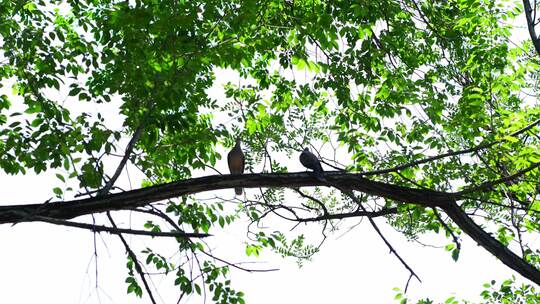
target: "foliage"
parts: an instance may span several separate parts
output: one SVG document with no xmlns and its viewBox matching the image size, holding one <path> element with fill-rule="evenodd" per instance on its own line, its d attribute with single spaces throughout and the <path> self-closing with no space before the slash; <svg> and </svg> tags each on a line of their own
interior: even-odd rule
<svg viewBox="0 0 540 304">
<path fill-rule="evenodd" d="M 485 147 L 370 176 L 373 180 L 405 186 L 452 192 L 527 170 L 523 174 L 483 191 L 472 192 L 459 206 L 506 246 L 521 250 L 523 259 L 538 267 L 539 249 L 527 242 L 538 233 L 538 170 L 533 168 L 540 160 L 537 121 L 540 117 L 537 99 L 538 59 L 529 42 L 510 43 L 514 21 L 521 7 L 510 1 L 457 0 L 445 1 L 359 1 L 284 0 L 126 1 L 70 1 L 40 0 L 0 2 L 0 168 L 8 174 L 53 172 L 62 184 L 51 190 L 58 199 L 69 199 L 79 192 L 91 193 L 109 183 L 116 168 L 106 161 L 122 155 L 128 139 L 140 128 L 144 129 L 128 160 L 146 176 L 143 186 L 189 178 L 205 169 L 206 174 L 222 157 L 223 148 L 231 147 L 234 136 L 241 136 L 248 157 L 246 171 L 281 172 L 289 171 L 288 159 L 307 145 L 321 154 L 326 163 L 355 173 L 398 166 L 429 157 L 476 147 Z M 226 200 L 202 201 L 191 195 L 167 202 L 165 209 L 151 212 L 174 220 L 159 225 L 149 220 L 144 227 L 151 231 L 160 231 L 164 225 L 180 231 L 211 232 L 244 217 L 259 225 L 277 209 L 287 206 L 291 194 L 304 201 L 303 211 L 315 216 L 353 212 L 359 205 L 349 197 L 317 189 L 305 194 L 317 197 L 317 201 L 298 194 L 297 189 L 262 189 L 236 209 Z M 451 242 L 445 249 L 458 261 L 460 230 L 443 215 L 423 206 L 364 196 L 359 199 L 368 210 L 396 209 L 386 216 L 389 224 L 413 240 L 427 232 L 442 234 Z M 231 289 L 227 266 L 219 266 L 207 255 L 195 275 L 149 248 L 143 250 L 146 262 L 175 275 L 175 283 L 185 295 L 208 288 L 215 303 L 243 303 L 243 293 Z M 265 247 L 284 255 L 307 259 L 319 249 L 302 236 L 251 226 L 245 254 L 257 256 Z M 201 242 L 177 238 L 178 248 L 187 257 L 202 255 L 209 249 Z M 127 290 L 139 296 L 144 292 L 136 276 L 134 260 L 128 256 Z M 484 293 L 486 301 L 501 301 L 511 294 L 501 291 Z M 321 220 L 323 233 L 339 229 L 339 222 Z M 529 299 L 535 290 L 507 287 Z M 224 97 L 215 97 L 213 90 L 220 90 Z"/>
<path fill-rule="evenodd" d="M 477 303 L 489 304 L 498 304 L 502 303 L 507 304 L 530 304 L 537 303 L 540 299 L 540 294 L 536 292 L 535 288 L 528 284 L 524 284 L 518 285 L 515 281 L 515 277 L 513 277 L 501 283 L 499 288 L 494 280 L 483 285 L 484 289 L 480 294 L 482 302 Z M 401 304 L 411 303 L 409 299 L 404 295 L 402 291 L 396 288 L 395 291 L 397 292 L 395 298 Z M 478 302 L 471 302 L 464 300 L 459 300 L 454 297 L 449 297 L 444 302 L 444 304 L 459 304 L 476 303 Z M 429 299 L 416 301 L 416 304 L 433 304 L 434 302 Z"/>
</svg>

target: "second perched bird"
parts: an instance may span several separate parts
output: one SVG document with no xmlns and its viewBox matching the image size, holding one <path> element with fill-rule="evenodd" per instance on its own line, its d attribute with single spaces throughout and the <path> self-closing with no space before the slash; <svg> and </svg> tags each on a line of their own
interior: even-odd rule
<svg viewBox="0 0 540 304">
<path fill-rule="evenodd" d="M 245 158 L 240 145 L 241 141 L 240 139 L 237 139 L 235 145 L 229 153 L 227 158 L 228 162 L 229 169 L 231 174 L 242 174 L 244 171 L 245 162 Z M 239 186 L 235 190 L 236 195 L 241 195 L 243 191 Z"/>
<path fill-rule="evenodd" d="M 302 152 L 299 157 L 301 164 L 305 167 L 309 169 L 311 169 L 319 176 L 323 171 L 322 167 L 318 158 L 306 147 Z"/>
</svg>

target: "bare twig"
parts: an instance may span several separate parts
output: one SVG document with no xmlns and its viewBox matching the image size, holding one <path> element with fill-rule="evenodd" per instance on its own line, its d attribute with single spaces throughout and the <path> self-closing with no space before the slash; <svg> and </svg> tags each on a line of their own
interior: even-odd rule
<svg viewBox="0 0 540 304">
<path fill-rule="evenodd" d="M 279 269 L 280 268 L 264 269 L 251 269 L 239 266 L 240 263 L 232 263 L 225 260 L 219 258 L 203 250 L 199 250 L 201 252 L 209 257 L 225 264 L 234 268 L 251 273 L 256 272 L 267 272 L 278 271 Z"/>
<path fill-rule="evenodd" d="M 129 245 L 121 233 L 118 235 L 122 242 L 129 256 L 132 260 L 134 264 L 135 268 L 141 279 L 152 303 L 156 304 L 153 294 L 151 290 L 144 274 L 144 272 L 139 262 L 137 257 L 130 247 Z M 114 228 L 118 228 L 117 227 L 112 217 L 109 212 L 107 212 L 107 216 L 109 220 Z"/>
<path fill-rule="evenodd" d="M 511 175 L 505 176 L 501 178 L 492 181 L 488 181 L 481 184 L 475 186 L 469 187 L 461 191 L 454 193 L 455 197 L 460 197 L 464 194 L 467 194 L 478 191 L 483 191 L 492 189 L 494 186 L 511 181 L 539 167 L 540 167 L 540 162 L 533 164 L 527 168 L 519 171 Z"/>
<path fill-rule="evenodd" d="M 159 232 L 139 230 L 128 229 L 124 228 L 110 227 L 99 225 L 85 223 L 75 222 L 64 220 L 41 216 L 35 216 L 36 219 L 40 221 L 58 225 L 84 229 L 90 230 L 98 232 L 105 232 L 117 235 L 123 233 L 136 235 L 140 235 L 156 237 L 169 237 L 192 238 L 201 238 L 211 236 L 210 234 L 200 233 L 187 233 L 179 231 L 163 232 Z"/>
<path fill-rule="evenodd" d="M 393 247 L 390 243 L 382 233 L 375 222 L 371 217 L 368 217 L 369 222 L 380 237 L 387 246 L 389 248 L 390 252 L 394 254 L 406 269 L 410 272 L 411 276 L 413 276 L 420 282 L 422 282 L 418 275 L 414 271 L 404 260 Z M 361 201 L 359 201 L 352 191 L 347 189 L 339 189 L 344 193 L 350 198 L 357 203 L 363 212 L 368 212 L 363 205 Z M 408 282 L 407 285 L 408 287 Z"/>
<path fill-rule="evenodd" d="M 455 242 L 456 248 L 457 249 L 459 253 L 461 249 L 461 244 L 459 239 L 455 234 L 453 230 L 447 225 L 441 217 L 436 208 L 433 208 L 434 215 L 444 228 L 451 236 L 453 239 L 454 244 Z"/>
<path fill-rule="evenodd" d="M 319 205 L 323 211 L 324 215 L 329 215 L 328 209 L 326 208 L 325 204 L 318 199 L 310 195 L 306 194 L 298 189 L 294 189 L 295 191 L 296 192 L 302 196 L 302 197 L 307 198 L 311 200 Z"/>
<path fill-rule="evenodd" d="M 133 151 L 134 147 L 136 143 L 139 139 L 145 126 L 146 120 L 150 112 L 149 109 L 142 119 L 133 136 L 129 142 L 127 146 L 123 157 L 115 172 L 111 178 L 103 188 L 98 191 L 98 196 L 107 194 L 114 185 L 114 184 L 120 175 L 122 171 Z"/>
</svg>

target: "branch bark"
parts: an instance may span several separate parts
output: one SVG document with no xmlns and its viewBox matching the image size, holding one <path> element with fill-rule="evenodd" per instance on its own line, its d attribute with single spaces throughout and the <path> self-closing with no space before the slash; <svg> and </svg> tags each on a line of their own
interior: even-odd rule
<svg viewBox="0 0 540 304">
<path fill-rule="evenodd" d="M 132 153 L 136 143 L 139 139 L 144 129 L 146 120 L 150 112 L 149 110 L 144 116 L 141 122 L 137 128 L 127 146 L 123 157 L 115 172 L 111 178 L 103 188 L 98 191 L 98 196 L 105 195 L 109 193 L 109 192 L 120 175 Z"/>
<path fill-rule="evenodd" d="M 294 188 L 312 186 L 328 186 L 328 183 L 318 180 L 313 174 L 306 172 L 299 173 L 279 173 L 228 175 L 215 175 L 183 180 L 120 193 L 75 200 L 59 202 L 50 202 L 46 204 L 8 205 L 0 206 L 0 224 L 13 223 L 23 221 L 35 221 L 35 216 L 42 216 L 60 219 L 69 219 L 84 215 L 110 211 L 131 209 L 147 205 L 154 202 L 202 192 L 233 188 L 240 186 L 245 188 L 276 187 L 285 187 Z M 338 172 L 325 172 L 324 175 L 330 184 L 335 184 L 368 194 L 407 203 L 420 204 L 429 207 L 438 207 L 446 203 L 449 194 L 431 190 L 410 188 L 373 181 L 363 178 L 361 174 Z"/>
<path fill-rule="evenodd" d="M 533 10 L 532 8 L 529 0 L 523 0 L 524 10 L 525 15 L 527 23 L 527 25 L 531 40 L 533 44 L 538 55 L 540 55 L 540 41 L 535 29 L 535 23 L 534 25 L 535 20 L 533 20 L 532 14 Z"/>
<path fill-rule="evenodd" d="M 37 220 L 48 223 L 65 226 L 89 230 L 97 232 L 106 232 L 112 234 L 121 234 L 123 233 L 135 235 L 141 235 L 155 237 L 164 237 L 197 238 L 201 238 L 211 236 L 210 234 L 202 233 L 188 233 L 180 231 L 176 231 L 162 232 L 138 230 L 123 228 L 114 227 L 110 227 L 99 225 L 85 223 L 75 222 L 59 219 L 50 218 L 41 216 L 36 217 L 36 221 Z"/>
<path fill-rule="evenodd" d="M 540 286 L 540 271 L 520 258 L 479 226 L 460 208 L 456 201 L 465 198 L 457 193 L 449 193 L 425 189 L 417 189 L 374 181 L 364 178 L 361 174 L 338 172 L 324 172 L 324 177 L 329 182 L 323 182 L 310 172 L 300 173 L 276 173 L 233 175 L 216 175 L 190 179 L 109 195 L 78 200 L 40 204 L 0 206 L 0 224 L 13 223 L 23 221 L 36 221 L 35 215 L 59 219 L 68 219 L 87 214 L 116 210 L 131 209 L 147 205 L 153 202 L 206 191 L 210 191 L 240 187 L 249 188 L 272 187 L 281 187 L 296 188 L 300 187 L 338 185 L 342 188 L 361 192 L 371 195 L 400 202 L 414 204 L 431 208 L 437 207 L 444 211 L 456 224 L 463 231 L 479 244 L 509 267 Z"/>
<path fill-rule="evenodd" d="M 444 210 L 451 219 L 468 235 L 482 247 L 491 253 L 506 265 L 528 279 L 539 285 L 540 285 L 540 271 L 536 268 L 525 261 L 485 231 L 478 225 L 455 203 L 450 203 Z"/>
</svg>

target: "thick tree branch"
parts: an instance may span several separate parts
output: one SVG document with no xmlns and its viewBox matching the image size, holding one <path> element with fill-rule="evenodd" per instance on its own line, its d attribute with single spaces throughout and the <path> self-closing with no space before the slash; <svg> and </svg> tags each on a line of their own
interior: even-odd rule
<svg viewBox="0 0 540 304">
<path fill-rule="evenodd" d="M 540 271 L 527 263 L 490 235 L 470 219 L 464 211 L 457 205 L 456 200 L 465 197 L 454 193 L 448 193 L 424 189 L 417 189 L 368 180 L 360 174 L 337 172 L 323 172 L 324 176 L 328 183 L 322 182 L 309 172 L 295 173 L 247 174 L 241 175 L 216 175 L 190 179 L 99 197 L 61 202 L 54 202 L 43 204 L 0 206 L 0 224 L 36 220 L 34 216 L 43 216 L 59 219 L 68 219 L 87 214 L 116 210 L 131 209 L 147 205 L 153 202 L 196 193 L 238 187 L 250 188 L 271 187 L 284 187 L 295 188 L 309 186 L 319 186 L 338 185 L 343 189 L 350 189 L 383 198 L 405 203 L 409 203 L 432 208 L 437 207 L 446 212 L 459 228 L 470 236 L 478 243 L 508 266 L 535 283 L 540 284 Z M 34 217 L 24 218 L 30 213 Z"/>
<path fill-rule="evenodd" d="M 538 55 L 540 55 L 540 41 L 535 29 L 535 21 L 532 16 L 533 10 L 536 15 L 535 9 L 534 11 L 532 8 L 529 0 L 523 0 L 524 10 L 525 15 L 527 23 L 527 25 L 531 40 L 533 44 Z"/>
<path fill-rule="evenodd" d="M 449 217 L 468 235 L 481 246 L 491 253 L 506 265 L 528 279 L 539 285 L 540 283 L 540 274 L 539 270 L 529 264 L 485 231 L 478 225 L 461 209 L 459 205 L 454 202 L 449 204 L 443 209 Z"/>
<path fill-rule="evenodd" d="M 35 217 L 24 218 L 29 214 L 61 219 L 68 219 L 84 215 L 109 211 L 131 209 L 147 205 L 153 202 L 201 192 L 228 189 L 240 186 L 245 188 L 276 187 L 285 187 L 294 188 L 312 186 L 328 186 L 328 184 L 317 179 L 313 174 L 306 172 L 299 173 L 275 173 L 232 175 L 216 175 L 190 179 L 114 194 L 83 199 L 60 202 L 51 202 L 47 204 L 39 204 L 0 206 L 0 224 L 13 223 L 23 221 L 36 221 Z M 408 203 L 420 204 L 429 207 L 441 206 L 447 202 L 449 194 L 431 190 L 410 188 L 374 181 L 364 178 L 359 174 L 336 172 L 325 172 L 324 176 L 331 184 L 335 184 L 371 195 Z"/>
</svg>

